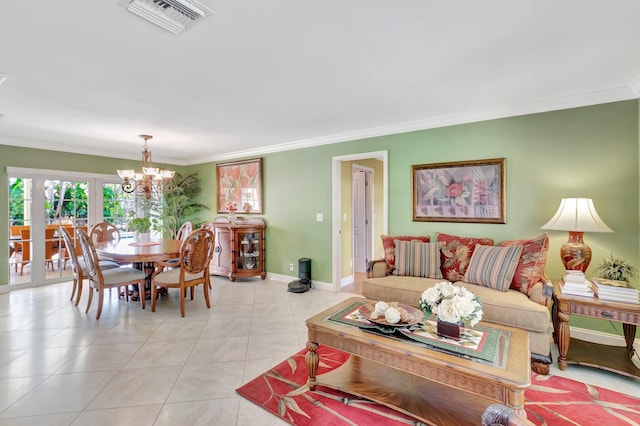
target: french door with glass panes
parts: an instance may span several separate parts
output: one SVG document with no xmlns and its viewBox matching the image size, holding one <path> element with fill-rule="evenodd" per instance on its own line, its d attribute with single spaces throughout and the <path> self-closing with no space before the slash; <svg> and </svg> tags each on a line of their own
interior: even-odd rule
<svg viewBox="0 0 640 426">
<path fill-rule="evenodd" d="M 126 225 L 126 216 L 133 202 L 131 194 L 123 193 L 117 181 L 117 177 L 97 175 L 92 177 L 79 173 L 8 168 L 9 180 L 9 228 L 10 232 L 9 283 L 16 286 L 26 286 L 65 281 L 71 279 L 70 257 L 59 230 L 60 225 L 66 227 L 73 235 L 76 229 L 88 230 L 90 226 L 103 220 L 114 223 L 123 230 Z"/>
</svg>

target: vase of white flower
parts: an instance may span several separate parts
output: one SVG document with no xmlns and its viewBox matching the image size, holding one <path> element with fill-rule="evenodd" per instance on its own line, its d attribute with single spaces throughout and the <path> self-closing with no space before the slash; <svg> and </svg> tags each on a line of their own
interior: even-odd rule
<svg viewBox="0 0 640 426">
<path fill-rule="evenodd" d="M 434 314 L 437 316 L 437 326 L 438 334 L 453 338 L 457 340 L 460 338 L 460 327 L 466 323 L 471 327 L 475 326 L 482 318 L 482 307 L 478 297 L 464 287 L 454 286 L 451 282 L 443 281 L 427 289 L 423 292 L 419 301 L 419 305 L 425 315 L 425 319 Z"/>
<path fill-rule="evenodd" d="M 436 322 L 437 324 L 437 334 L 441 336 L 449 338 L 453 340 L 460 340 L 461 330 L 465 324 L 461 321 L 457 323 L 450 323 L 443 321 L 438 318 Z"/>
</svg>

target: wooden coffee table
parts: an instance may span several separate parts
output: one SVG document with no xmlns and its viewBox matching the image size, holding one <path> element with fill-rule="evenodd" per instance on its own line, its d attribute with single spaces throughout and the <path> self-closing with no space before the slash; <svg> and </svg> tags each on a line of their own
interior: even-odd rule
<svg viewBox="0 0 640 426">
<path fill-rule="evenodd" d="M 330 321 L 328 318 L 358 301 L 376 302 L 355 296 L 306 320 L 308 335 L 306 362 L 309 376 L 308 383 L 310 390 L 315 390 L 316 385 L 323 385 L 372 400 L 415 417 L 429 424 L 466 425 L 478 425 L 485 408 L 495 402 L 507 405 L 525 418 L 524 403 L 524 392 L 530 385 L 530 364 L 529 335 L 521 330 L 493 325 L 489 326 L 509 332 L 508 348 L 500 366 L 496 366 L 433 349 L 428 346 L 391 338 L 366 331 L 357 327 Z M 353 354 L 347 362 L 335 370 L 316 377 L 319 360 L 317 348 L 322 344 Z"/>
</svg>

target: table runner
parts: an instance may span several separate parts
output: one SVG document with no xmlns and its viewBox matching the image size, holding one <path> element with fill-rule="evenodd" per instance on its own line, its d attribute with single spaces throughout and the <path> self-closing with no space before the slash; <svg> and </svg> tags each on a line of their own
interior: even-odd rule
<svg viewBox="0 0 640 426">
<path fill-rule="evenodd" d="M 473 329 L 464 328 L 459 341 L 439 336 L 436 331 L 436 320 L 428 320 L 409 327 L 397 327 L 393 328 L 381 327 L 371 322 L 360 313 L 360 308 L 370 302 L 360 301 L 347 306 L 339 312 L 330 316 L 328 320 L 346 325 L 360 328 L 369 331 L 381 333 L 388 337 L 397 339 L 398 334 L 412 341 L 459 356 L 469 357 L 493 363 L 496 359 L 500 339 L 504 337 L 508 343 L 509 333 L 502 330 L 477 325 Z"/>
</svg>

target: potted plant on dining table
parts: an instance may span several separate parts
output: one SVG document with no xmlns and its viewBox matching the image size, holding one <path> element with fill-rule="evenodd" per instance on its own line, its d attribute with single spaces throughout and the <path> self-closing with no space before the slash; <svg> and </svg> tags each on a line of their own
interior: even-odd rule
<svg viewBox="0 0 640 426">
<path fill-rule="evenodd" d="M 150 230 L 152 225 L 151 221 L 148 217 L 144 217 L 140 218 L 136 217 L 129 220 L 129 226 L 135 233 L 135 238 L 137 242 L 144 244 L 148 243 L 150 240 Z"/>
</svg>

